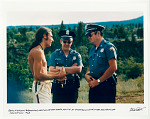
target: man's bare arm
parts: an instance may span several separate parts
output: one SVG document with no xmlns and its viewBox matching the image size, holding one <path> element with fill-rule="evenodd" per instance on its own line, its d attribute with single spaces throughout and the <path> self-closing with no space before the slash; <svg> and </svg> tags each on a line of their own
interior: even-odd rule
<svg viewBox="0 0 150 119">
<path fill-rule="evenodd" d="M 82 69 L 82 66 L 77 66 L 77 63 L 75 63 L 70 67 L 64 67 L 66 72 L 66 74 L 70 74 L 81 73 Z M 52 66 L 51 67 L 50 65 L 49 70 L 53 72 L 58 70 L 62 68 L 63 67 L 60 67 L 56 66 L 56 68 Z"/>
<path fill-rule="evenodd" d="M 53 78 L 61 78 L 65 76 L 65 75 L 67 75 L 62 72 L 55 72 L 47 73 L 47 67 L 43 67 L 42 60 L 42 54 L 39 53 L 39 55 L 36 55 L 34 58 L 34 63 L 33 68 L 34 66 L 33 70 L 34 68 L 34 77 L 38 80 L 42 81 L 43 80 L 53 80 Z"/>
<path fill-rule="evenodd" d="M 102 82 L 111 77 L 113 74 L 117 69 L 117 63 L 115 59 L 113 58 L 109 60 L 109 67 L 105 72 L 100 78 L 101 83 Z"/>
</svg>

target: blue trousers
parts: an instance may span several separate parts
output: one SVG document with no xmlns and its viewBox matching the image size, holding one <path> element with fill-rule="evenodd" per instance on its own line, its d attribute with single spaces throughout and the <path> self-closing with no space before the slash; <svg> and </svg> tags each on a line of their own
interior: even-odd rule
<svg viewBox="0 0 150 119">
<path fill-rule="evenodd" d="M 117 101 L 115 100 L 116 94 L 116 84 L 113 78 L 111 77 L 105 81 L 101 83 L 97 86 L 93 88 L 90 88 L 89 93 L 89 103 L 114 103 Z"/>
</svg>

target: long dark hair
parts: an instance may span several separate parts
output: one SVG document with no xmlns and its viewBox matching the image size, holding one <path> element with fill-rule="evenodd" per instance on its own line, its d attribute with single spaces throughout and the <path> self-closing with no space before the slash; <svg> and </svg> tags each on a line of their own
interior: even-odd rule
<svg viewBox="0 0 150 119">
<path fill-rule="evenodd" d="M 47 36 L 46 41 L 48 38 L 48 33 L 51 32 L 52 32 L 52 30 L 46 27 L 40 27 L 37 31 L 35 35 L 35 42 L 34 40 L 29 48 L 29 53 L 30 51 L 30 50 L 38 45 L 42 42 L 43 35 L 45 34 Z"/>
</svg>

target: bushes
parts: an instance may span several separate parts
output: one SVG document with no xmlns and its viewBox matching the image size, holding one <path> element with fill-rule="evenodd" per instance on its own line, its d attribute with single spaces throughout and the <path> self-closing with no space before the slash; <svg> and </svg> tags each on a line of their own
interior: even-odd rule
<svg viewBox="0 0 150 119">
<path fill-rule="evenodd" d="M 30 70 L 28 65 L 22 64 L 15 64 L 11 62 L 7 64 L 7 79 L 8 83 L 15 85 L 16 85 L 14 88 L 21 90 L 29 88 L 32 86 L 33 78 L 33 77 Z"/>
<path fill-rule="evenodd" d="M 141 76 L 144 72 L 143 63 L 139 63 L 135 62 L 135 58 L 131 57 L 129 59 L 121 60 L 118 61 L 118 68 L 117 73 L 120 74 L 124 74 L 128 77 L 123 79 L 125 80 L 125 81 L 130 78 L 134 79 L 138 77 L 139 76 Z"/>
</svg>

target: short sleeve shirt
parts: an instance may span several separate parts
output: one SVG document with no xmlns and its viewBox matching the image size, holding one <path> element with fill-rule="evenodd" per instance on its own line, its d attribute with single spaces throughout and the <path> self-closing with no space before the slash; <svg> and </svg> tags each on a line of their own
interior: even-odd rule
<svg viewBox="0 0 150 119">
<path fill-rule="evenodd" d="M 108 61 L 113 58 L 117 60 L 117 52 L 116 54 L 117 50 L 116 47 L 111 43 L 107 41 L 104 39 L 103 39 L 99 46 L 96 48 L 95 44 L 91 49 L 89 53 L 89 61 L 90 69 L 89 69 L 91 76 L 95 78 L 99 78 L 101 75 L 102 74 L 109 68 L 109 63 Z"/>
<path fill-rule="evenodd" d="M 77 63 L 77 66 L 83 66 L 82 61 L 81 55 L 77 52 L 76 51 L 71 49 L 67 57 L 65 55 L 63 51 L 62 52 L 62 48 L 60 49 L 58 49 L 53 52 L 50 56 L 48 60 L 48 64 L 46 65 L 55 67 L 58 66 L 70 67 L 75 63 Z"/>
</svg>

